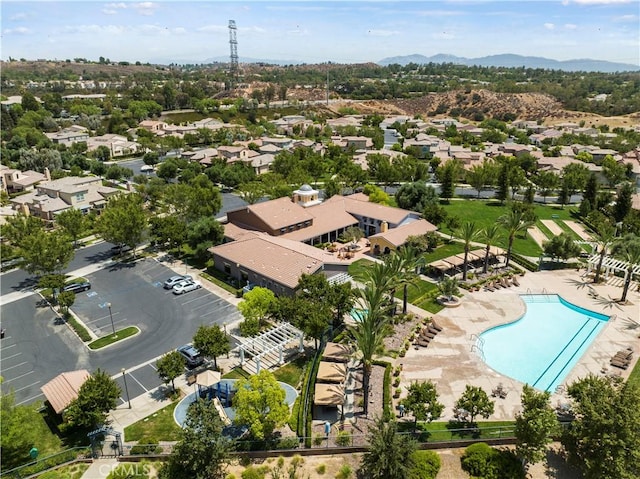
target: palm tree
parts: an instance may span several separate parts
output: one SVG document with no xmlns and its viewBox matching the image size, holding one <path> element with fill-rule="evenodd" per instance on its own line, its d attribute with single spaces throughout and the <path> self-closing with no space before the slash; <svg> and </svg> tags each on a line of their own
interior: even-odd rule
<svg viewBox="0 0 640 479">
<path fill-rule="evenodd" d="M 626 235 L 615 243 L 612 248 L 612 252 L 615 257 L 627 262 L 627 267 L 623 289 L 623 293 L 620 302 L 624 303 L 626 300 L 628 292 L 632 279 L 634 273 L 634 269 L 640 265 L 640 237 L 634 234 Z"/>
<path fill-rule="evenodd" d="M 609 248 L 612 244 L 615 234 L 615 230 L 613 226 L 603 223 L 600 227 L 594 239 L 598 246 L 599 250 L 599 259 L 594 279 L 594 283 L 598 283 L 600 279 L 602 264 Z"/>
<path fill-rule="evenodd" d="M 482 240 L 486 243 L 485 256 L 484 260 L 483 273 L 487 274 L 490 254 L 490 247 L 497 243 L 500 237 L 500 226 L 496 223 L 492 223 L 491 225 L 485 228 L 481 232 L 481 236 Z"/>
<path fill-rule="evenodd" d="M 514 240 L 517 234 L 522 231 L 527 231 L 534 223 L 524 218 L 523 212 L 511 210 L 509 212 L 501 216 L 497 219 L 497 223 L 504 227 L 507 232 L 508 242 L 507 257 L 505 266 L 509 266 L 512 250 Z"/>
<path fill-rule="evenodd" d="M 393 252 L 386 263 L 388 267 L 388 274 L 393 276 L 392 289 L 397 285 L 403 286 L 403 314 L 406 314 L 408 301 L 408 287 L 416 284 L 420 277 L 417 272 L 424 262 L 423 256 L 419 254 L 415 248 L 411 247 L 403 247 Z"/>
<path fill-rule="evenodd" d="M 384 350 L 383 340 L 387 332 L 387 327 L 389 320 L 389 315 L 383 306 L 384 302 L 383 292 L 378 289 L 368 285 L 363 289 L 359 290 L 359 294 L 366 311 L 362 315 L 361 321 L 349 329 L 354 341 L 363 370 L 364 415 L 368 415 L 368 407 L 369 385 L 373 362 L 373 356 L 380 353 Z"/>
<path fill-rule="evenodd" d="M 463 240 L 464 246 L 464 252 L 463 275 L 462 280 L 466 281 L 467 277 L 468 265 L 468 255 L 471 248 L 471 243 L 477 238 L 479 231 L 474 222 L 464 222 L 457 232 L 457 236 Z"/>
<path fill-rule="evenodd" d="M 380 417 L 375 420 L 375 425 L 369 429 L 368 438 L 369 447 L 362 459 L 361 467 L 357 475 L 372 479 L 405 479 L 410 477 L 414 463 L 413 454 L 417 447 L 415 441 L 408 435 L 399 434 L 396 421 L 388 421 Z"/>
<path fill-rule="evenodd" d="M 442 294 L 448 301 L 452 301 L 453 298 L 459 291 L 457 278 L 446 275 L 438 284 L 438 288 Z"/>
</svg>

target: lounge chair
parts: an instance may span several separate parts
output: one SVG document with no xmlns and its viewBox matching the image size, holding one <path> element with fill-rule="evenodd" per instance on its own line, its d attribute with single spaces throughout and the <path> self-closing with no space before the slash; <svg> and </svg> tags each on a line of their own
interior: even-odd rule
<svg viewBox="0 0 640 479">
<path fill-rule="evenodd" d="M 624 351 L 620 351 L 616 353 L 613 357 L 623 361 L 628 361 L 632 359 L 633 355 L 633 351 L 630 351 L 626 350 Z"/>
<path fill-rule="evenodd" d="M 486 291 L 494 292 L 495 290 L 494 285 L 493 287 L 493 282 L 489 282 L 484 285 Z"/>
<path fill-rule="evenodd" d="M 415 344 L 422 347 L 428 347 L 429 343 L 430 343 L 430 339 L 424 338 L 418 338 L 418 339 Z"/>
<path fill-rule="evenodd" d="M 506 277 L 504 277 L 501 279 L 501 283 L 504 288 L 510 287 L 511 285 L 511 284 Z"/>
<path fill-rule="evenodd" d="M 503 389 L 499 392 L 499 396 L 501 399 L 505 399 L 507 397 L 508 391 L 507 391 Z"/>
<path fill-rule="evenodd" d="M 493 286 L 494 288 L 499 289 L 504 288 L 504 287 L 499 280 L 495 280 L 497 281 L 494 281 Z"/>
<path fill-rule="evenodd" d="M 516 277 L 514 275 L 511 279 L 512 284 L 516 286 L 517 287 L 521 286 L 520 285 Z"/>
<path fill-rule="evenodd" d="M 443 329 L 441 326 L 434 321 L 432 321 L 429 326 L 431 328 L 432 328 L 438 332 L 442 331 Z"/>
<path fill-rule="evenodd" d="M 630 361 L 624 361 L 613 358 L 612 358 L 609 365 L 623 369 L 627 369 L 630 363 Z"/>
</svg>

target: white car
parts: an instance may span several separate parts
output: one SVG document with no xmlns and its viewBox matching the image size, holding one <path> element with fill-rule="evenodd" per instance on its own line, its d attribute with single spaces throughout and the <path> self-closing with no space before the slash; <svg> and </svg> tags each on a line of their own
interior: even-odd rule
<svg viewBox="0 0 640 479">
<path fill-rule="evenodd" d="M 195 290 L 196 290 L 202 287 L 201 283 L 197 281 L 191 280 L 185 280 L 173 286 L 173 294 L 181 294 Z"/>
<path fill-rule="evenodd" d="M 143 172 L 150 172 L 154 171 L 154 166 L 150 165 L 143 165 L 140 167 L 140 171 Z"/>
<path fill-rule="evenodd" d="M 164 289 L 171 289 L 176 285 L 182 282 L 192 280 L 192 277 L 189 275 L 176 275 L 167 279 L 164 284 Z"/>
</svg>

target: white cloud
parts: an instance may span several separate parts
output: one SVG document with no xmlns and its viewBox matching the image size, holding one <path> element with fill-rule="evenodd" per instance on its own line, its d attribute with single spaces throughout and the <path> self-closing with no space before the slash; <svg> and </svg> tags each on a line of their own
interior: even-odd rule
<svg viewBox="0 0 640 479">
<path fill-rule="evenodd" d="M 27 14 L 22 12 L 12 15 L 9 19 L 15 21 L 23 20 L 27 19 Z"/>
<path fill-rule="evenodd" d="M 456 38 L 454 34 L 447 32 L 441 32 L 437 33 L 430 34 L 433 39 L 446 40 L 450 40 Z"/>
<path fill-rule="evenodd" d="M 628 15 L 624 15 L 613 18 L 613 21 L 616 22 L 624 23 L 629 22 L 638 22 L 639 20 L 638 16 L 636 15 L 630 14 Z"/>
<path fill-rule="evenodd" d="M 132 4 L 132 8 L 136 10 L 138 14 L 146 16 L 150 16 L 155 13 L 155 9 L 160 6 L 156 3 L 152 2 L 142 2 L 140 3 Z"/>
<path fill-rule="evenodd" d="M 555 29 L 555 25 L 552 23 L 544 23 L 544 28 L 548 30 L 553 30 Z"/>
<path fill-rule="evenodd" d="M 109 3 L 105 5 L 105 8 L 112 9 L 126 9 L 127 7 L 127 5 L 125 3 L 121 2 L 117 3 Z"/>
<path fill-rule="evenodd" d="M 399 34 L 399 32 L 390 30 L 367 30 L 367 35 L 371 36 L 384 37 L 388 37 Z"/>
<path fill-rule="evenodd" d="M 592 5 L 603 4 L 601 5 L 616 4 L 631 3 L 632 0 L 564 0 L 562 4 L 568 5 L 566 4 L 573 3 L 587 5 Z"/>
<path fill-rule="evenodd" d="M 3 30 L 3 34 L 8 35 L 27 35 L 32 33 L 33 32 L 29 29 L 25 27 L 17 27 L 13 29 L 7 29 Z"/>
<path fill-rule="evenodd" d="M 572 24 L 568 23 L 564 25 L 564 28 L 570 30 L 574 30 L 578 28 L 579 27 L 575 24 Z"/>
</svg>

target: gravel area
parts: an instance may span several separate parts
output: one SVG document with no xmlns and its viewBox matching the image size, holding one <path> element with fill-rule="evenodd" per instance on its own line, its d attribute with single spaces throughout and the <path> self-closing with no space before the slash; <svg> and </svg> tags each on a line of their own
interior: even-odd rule
<svg viewBox="0 0 640 479">
<path fill-rule="evenodd" d="M 422 321 L 422 317 L 413 314 L 413 318 L 402 323 L 394 325 L 394 334 L 384 339 L 384 343 L 385 349 L 389 351 L 397 351 L 401 350 L 405 340 L 407 340 L 418 323 Z"/>
</svg>

